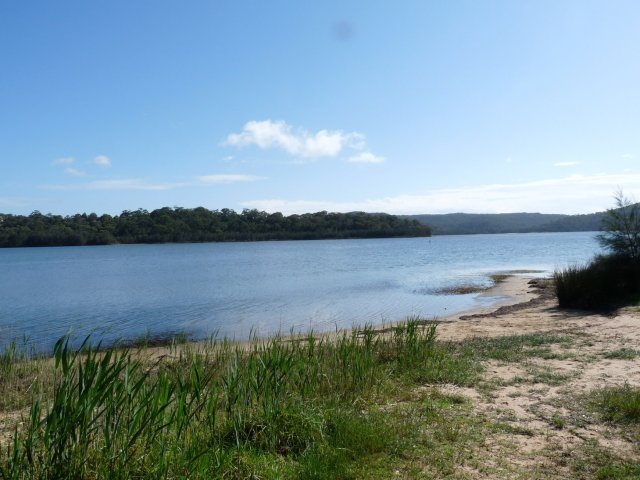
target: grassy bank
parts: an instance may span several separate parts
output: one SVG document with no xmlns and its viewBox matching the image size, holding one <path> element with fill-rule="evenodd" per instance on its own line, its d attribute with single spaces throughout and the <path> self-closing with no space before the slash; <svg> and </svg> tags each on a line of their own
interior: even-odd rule
<svg viewBox="0 0 640 480">
<path fill-rule="evenodd" d="M 88 348 L 73 352 L 65 339 L 56 344 L 54 360 L 28 361 L 9 351 L 0 384 L 7 400 L 4 409 L 25 408 L 23 425 L 17 428 L 0 458 L 1 478 L 255 478 L 351 478 L 364 464 L 366 458 L 393 454 L 403 443 L 396 427 L 373 406 L 412 384 L 447 382 L 469 383 L 476 373 L 467 357 L 435 341 L 435 325 L 414 318 L 382 337 L 369 328 L 331 341 L 311 335 L 303 339 L 254 341 L 247 347 L 223 342 L 169 349 L 166 357 L 154 361 L 128 351 L 109 350 L 101 352 Z"/>
<path fill-rule="evenodd" d="M 329 339 L 312 335 L 291 339 L 277 338 L 240 345 L 217 341 L 168 347 L 166 351 L 85 349 L 73 352 L 63 338 L 56 346 L 54 359 L 29 358 L 16 349 L 9 349 L 0 363 L 0 419 L 11 419 L 16 428 L 0 434 L 0 479 L 64 478 L 216 478 L 259 479 L 476 478 L 476 474 L 496 478 L 519 478 L 505 465 L 486 465 L 487 440 L 509 434 L 526 438 L 532 433 L 503 419 L 477 413 L 468 397 L 447 391 L 452 386 L 475 389 L 490 397 L 497 386 L 483 378 L 484 364 L 497 361 L 513 364 L 556 355 L 554 348 L 571 346 L 575 339 L 565 335 L 542 333 L 451 342 L 438 342 L 435 323 L 415 318 L 383 332 L 370 328 Z M 570 468 L 592 471 L 636 471 L 633 466 L 610 455 L 596 465 L 582 462 Z M 555 382 L 559 379 L 543 370 L 536 371 L 532 382 Z M 585 408 L 602 409 L 598 394 L 585 403 Z M 538 478 L 553 478 L 544 473 Z"/>
</svg>

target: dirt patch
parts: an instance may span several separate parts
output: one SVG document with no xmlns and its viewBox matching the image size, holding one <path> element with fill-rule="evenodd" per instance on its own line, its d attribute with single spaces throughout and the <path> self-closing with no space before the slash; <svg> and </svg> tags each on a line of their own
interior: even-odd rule
<svg viewBox="0 0 640 480">
<path fill-rule="evenodd" d="M 570 466 L 585 449 L 597 447 L 616 457 L 632 463 L 640 462 L 640 441 L 637 433 L 629 434 L 622 427 L 601 421 L 584 405 L 587 393 L 601 388 L 622 385 L 640 386 L 640 356 L 626 359 L 607 358 L 607 353 L 623 349 L 640 350 L 640 313 L 637 308 L 623 309 L 611 315 L 559 310 L 552 288 L 545 283 L 512 276 L 506 283 L 520 297 L 532 296 L 524 301 L 486 311 L 449 318 L 439 326 L 439 338 L 457 341 L 472 337 L 489 337 L 543 333 L 567 336 L 572 340 L 567 343 L 549 345 L 544 355 L 529 357 L 516 363 L 485 360 L 483 378 L 479 388 L 444 387 L 444 391 L 461 393 L 472 401 L 474 413 L 505 427 L 506 432 L 494 435 L 485 443 L 482 454 L 493 458 L 472 473 L 464 468 L 472 478 L 573 478 Z M 487 477 L 481 473 L 489 470 L 495 472 Z"/>
</svg>

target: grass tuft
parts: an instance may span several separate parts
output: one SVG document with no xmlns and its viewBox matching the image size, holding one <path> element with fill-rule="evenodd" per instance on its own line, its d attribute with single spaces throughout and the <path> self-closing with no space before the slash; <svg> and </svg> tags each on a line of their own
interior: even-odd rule
<svg viewBox="0 0 640 480">
<path fill-rule="evenodd" d="M 600 412 L 605 420 L 624 423 L 640 423 L 640 388 L 626 384 L 622 386 L 605 388 L 591 393 L 591 403 L 594 408 Z"/>
<path fill-rule="evenodd" d="M 632 360 L 636 358 L 640 354 L 637 350 L 626 348 L 621 348 L 616 350 L 611 351 L 604 354 L 604 358 L 609 359 L 613 359 Z"/>
<path fill-rule="evenodd" d="M 570 336 L 539 333 L 532 333 L 532 334 L 485 338 L 486 337 L 482 337 L 465 340 L 464 344 L 473 349 L 476 355 L 484 360 L 487 359 L 497 360 L 505 362 L 518 362 L 531 357 L 541 357 L 549 354 L 548 346 L 554 344 L 568 344 L 573 341 Z"/>
</svg>

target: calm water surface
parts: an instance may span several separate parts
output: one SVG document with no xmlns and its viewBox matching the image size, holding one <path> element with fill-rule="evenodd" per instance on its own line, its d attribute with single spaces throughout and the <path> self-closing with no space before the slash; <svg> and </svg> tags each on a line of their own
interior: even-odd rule
<svg viewBox="0 0 640 480">
<path fill-rule="evenodd" d="M 549 274 L 556 268 L 587 261 L 599 250 L 593 233 L 543 233 L 529 234 L 442 236 L 429 238 L 194 244 L 131 245 L 79 247 L 0 249 L 0 349 L 10 341 L 26 337 L 39 350 L 49 351 L 56 339 L 71 330 L 76 339 L 90 333 L 110 341 L 142 335 L 186 332 L 195 337 L 203 337 L 216 332 L 221 336 L 245 338 L 253 331 L 263 336 L 279 331 L 331 330 L 360 324 L 399 320 L 411 314 L 441 316 L 479 306 L 497 300 L 475 295 L 444 296 L 433 293 L 439 288 L 463 284 L 488 285 L 490 273 L 513 270 L 541 270 Z"/>
</svg>

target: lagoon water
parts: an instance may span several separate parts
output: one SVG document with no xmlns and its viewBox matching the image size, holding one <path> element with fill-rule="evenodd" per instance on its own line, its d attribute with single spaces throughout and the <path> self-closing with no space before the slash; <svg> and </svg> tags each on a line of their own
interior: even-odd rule
<svg viewBox="0 0 640 480">
<path fill-rule="evenodd" d="M 243 339 L 254 333 L 263 336 L 282 331 L 324 331 L 371 323 L 375 324 L 398 320 L 412 314 L 437 317 L 488 304 L 497 300 L 475 294 L 448 296 L 436 294 L 438 289 L 458 285 L 489 286 L 491 273 L 518 270 L 539 270 L 548 275 L 556 268 L 588 261 L 599 249 L 592 232 L 448 236 L 426 238 L 147 245 L 0 249 L 0 351 L 8 342 L 25 338 L 36 350 L 49 351 L 57 338 L 71 331 L 73 338 L 79 339 L 89 334 L 108 343 L 117 339 L 184 332 L 198 339 L 213 334 Z"/>
</svg>

